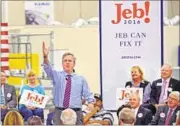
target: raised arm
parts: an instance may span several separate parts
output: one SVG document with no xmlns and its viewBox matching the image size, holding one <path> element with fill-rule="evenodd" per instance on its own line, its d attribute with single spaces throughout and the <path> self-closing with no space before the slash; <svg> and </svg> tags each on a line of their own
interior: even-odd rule
<svg viewBox="0 0 180 126">
<path fill-rule="evenodd" d="M 46 49 L 45 42 L 43 42 L 42 49 L 44 61 L 45 64 L 49 64 L 48 56 L 49 54 L 49 50 L 51 49 L 47 48 Z"/>
</svg>

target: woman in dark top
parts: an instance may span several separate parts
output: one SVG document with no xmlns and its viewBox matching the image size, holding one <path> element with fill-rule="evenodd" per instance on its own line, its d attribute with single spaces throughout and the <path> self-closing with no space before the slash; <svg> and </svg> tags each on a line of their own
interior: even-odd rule
<svg viewBox="0 0 180 126">
<path fill-rule="evenodd" d="M 127 82 L 126 83 L 125 87 L 128 88 L 143 88 L 143 103 L 148 103 L 148 102 L 150 99 L 151 86 L 150 82 L 146 81 L 144 78 L 144 74 L 142 70 L 139 66 L 133 66 L 131 69 L 131 74 L 132 80 Z"/>
</svg>

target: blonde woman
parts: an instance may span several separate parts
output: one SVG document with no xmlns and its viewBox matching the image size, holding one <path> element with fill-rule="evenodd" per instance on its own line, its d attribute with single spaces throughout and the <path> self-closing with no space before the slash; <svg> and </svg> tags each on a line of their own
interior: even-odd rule
<svg viewBox="0 0 180 126">
<path fill-rule="evenodd" d="M 21 96 L 24 90 L 28 90 L 36 92 L 40 94 L 46 95 L 45 94 L 44 89 L 41 85 L 37 80 L 37 79 L 35 71 L 31 70 L 30 70 L 27 75 L 27 77 L 28 83 L 23 86 L 20 93 Z M 42 120 L 44 119 L 44 115 L 43 110 L 42 108 L 36 108 L 32 106 L 25 106 L 27 105 L 20 104 L 19 108 L 20 112 L 23 116 L 25 121 L 27 121 L 29 117 L 34 116 L 32 115 L 39 116 Z"/>
<path fill-rule="evenodd" d="M 7 126 L 8 125 L 13 126 L 18 125 L 19 126 L 23 126 L 24 125 L 24 121 L 22 115 L 17 111 L 14 110 L 10 111 L 6 114 L 3 125 Z"/>
<path fill-rule="evenodd" d="M 141 66 L 133 66 L 131 69 L 131 76 L 132 80 L 127 82 L 126 83 L 125 87 L 128 88 L 128 87 L 131 88 L 143 88 L 143 103 L 148 103 L 148 102 L 150 99 L 151 86 L 150 82 L 149 82 L 144 79 L 144 75 L 143 70 L 139 67 Z"/>
</svg>

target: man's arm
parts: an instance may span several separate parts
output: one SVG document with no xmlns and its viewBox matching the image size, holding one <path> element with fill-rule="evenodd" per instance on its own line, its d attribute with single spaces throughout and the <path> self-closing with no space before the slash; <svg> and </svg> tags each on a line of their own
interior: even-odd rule
<svg viewBox="0 0 180 126">
<path fill-rule="evenodd" d="M 85 116 L 84 115 L 84 119 L 83 123 L 86 124 L 90 121 L 88 120 L 99 111 L 99 108 L 97 107 L 95 107 L 92 111 Z"/>
<path fill-rule="evenodd" d="M 90 103 L 94 103 L 95 101 L 95 99 L 93 93 L 91 93 L 87 83 L 86 81 L 82 76 L 83 81 L 82 79 L 83 83 L 82 81 L 83 84 L 82 91 L 83 98 L 84 97 L 88 103 L 89 104 Z"/>
<path fill-rule="evenodd" d="M 151 88 L 150 100 L 153 105 L 156 104 L 157 104 L 156 99 L 156 93 L 157 95 L 156 91 L 157 93 L 156 86 L 156 82 L 153 82 Z"/>
<path fill-rule="evenodd" d="M 12 98 L 11 101 L 8 102 L 7 105 L 9 108 L 16 108 L 17 104 L 16 93 L 15 87 L 14 86 L 10 86 L 12 90 L 11 94 Z"/>
<path fill-rule="evenodd" d="M 53 81 L 54 79 L 54 77 L 52 68 L 50 64 L 49 63 L 48 57 L 49 53 L 49 48 L 46 48 L 45 43 L 46 42 L 43 42 L 42 49 L 44 62 L 43 67 L 44 65 L 44 71 L 46 72 L 47 76 L 51 78 Z"/>
</svg>

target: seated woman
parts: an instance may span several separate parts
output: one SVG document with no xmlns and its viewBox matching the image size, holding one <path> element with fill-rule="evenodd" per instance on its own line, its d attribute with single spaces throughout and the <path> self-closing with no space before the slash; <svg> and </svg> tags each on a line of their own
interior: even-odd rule
<svg viewBox="0 0 180 126">
<path fill-rule="evenodd" d="M 146 81 L 144 78 L 144 74 L 142 70 L 139 66 L 133 66 L 131 69 L 131 74 L 132 80 L 127 82 L 126 83 L 125 87 L 128 88 L 128 87 L 131 88 L 143 88 L 143 103 L 148 103 L 148 102 L 150 99 L 151 86 L 150 82 Z"/>
<path fill-rule="evenodd" d="M 27 77 L 28 83 L 23 86 L 20 92 L 20 96 L 22 95 L 24 90 L 30 90 L 36 92 L 40 94 L 45 95 L 44 88 L 40 85 L 42 84 L 39 84 L 36 77 L 36 73 L 32 70 L 30 70 L 27 75 Z M 34 116 L 32 115 L 39 116 L 43 121 L 44 119 L 44 113 L 42 108 L 37 108 L 32 106 L 28 106 L 21 104 L 20 103 L 19 108 L 20 112 L 24 118 L 25 121 L 27 121 L 29 117 Z"/>
</svg>

